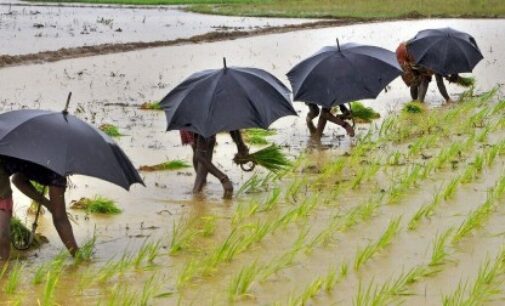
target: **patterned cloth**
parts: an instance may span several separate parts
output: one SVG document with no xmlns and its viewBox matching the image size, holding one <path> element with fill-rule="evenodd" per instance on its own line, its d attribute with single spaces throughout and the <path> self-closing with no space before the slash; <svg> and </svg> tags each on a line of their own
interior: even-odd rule
<svg viewBox="0 0 505 306">
<path fill-rule="evenodd" d="M 180 135 L 182 144 L 185 145 L 194 145 L 195 143 L 195 133 L 192 132 L 187 130 L 180 130 Z"/>
<path fill-rule="evenodd" d="M 403 71 L 402 78 L 406 85 L 410 87 L 419 85 L 422 77 L 426 78 L 430 81 L 433 74 L 432 71 L 426 68 L 415 65 L 415 60 L 409 53 L 407 47 L 408 42 L 403 42 L 396 48 L 396 56 L 399 63 Z"/>
</svg>

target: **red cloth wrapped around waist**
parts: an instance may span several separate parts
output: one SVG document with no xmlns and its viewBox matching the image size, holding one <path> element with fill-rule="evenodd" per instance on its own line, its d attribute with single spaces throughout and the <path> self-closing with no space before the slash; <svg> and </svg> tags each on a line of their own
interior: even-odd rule
<svg viewBox="0 0 505 306">
<path fill-rule="evenodd" d="M 187 130 L 180 130 L 180 135 L 182 144 L 185 145 L 191 145 L 195 144 L 195 133 L 192 132 Z"/>
</svg>

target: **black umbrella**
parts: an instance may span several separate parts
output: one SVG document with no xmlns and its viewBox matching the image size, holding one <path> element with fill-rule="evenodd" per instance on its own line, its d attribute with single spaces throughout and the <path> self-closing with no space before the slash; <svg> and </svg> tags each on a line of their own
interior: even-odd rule
<svg viewBox="0 0 505 306">
<path fill-rule="evenodd" d="M 350 43 L 345 43 L 341 47 L 337 39 L 337 45 L 324 47 L 312 56 L 302 61 L 290 70 L 287 75 L 292 87 L 295 101 L 300 101 L 317 104 L 327 108 L 361 99 L 376 98 L 381 91 L 393 80 L 400 75 L 402 71 L 393 52 L 379 47 Z"/>
<path fill-rule="evenodd" d="M 254 68 L 228 67 L 224 58 L 224 67 L 220 69 L 211 69 L 193 74 L 167 94 L 160 103 L 165 112 L 168 124 L 167 130 L 176 130 L 185 129 L 207 137 L 222 131 L 228 131 L 256 127 L 267 129 L 271 123 L 281 117 L 289 115 L 297 115 L 290 100 L 290 91 L 277 78 L 263 70 Z"/>
<path fill-rule="evenodd" d="M 457 73 L 471 72 L 477 64 L 483 57 L 475 40 L 471 35 L 449 28 L 442 28 L 440 29 L 429 29 L 418 32 L 416 36 L 407 43 L 407 49 L 414 59 L 416 64 L 429 68 L 435 72 L 444 75 L 456 74 Z"/>
<path fill-rule="evenodd" d="M 100 130 L 67 113 L 38 110 L 31 110 L 25 109 L 0 114 L 0 155 L 12 157 L 32 162 L 47 168 L 63 176 L 78 174 L 90 176 L 102 179 L 118 185 L 128 190 L 132 183 L 143 183 L 142 179 L 126 155 L 114 141 Z"/>
</svg>

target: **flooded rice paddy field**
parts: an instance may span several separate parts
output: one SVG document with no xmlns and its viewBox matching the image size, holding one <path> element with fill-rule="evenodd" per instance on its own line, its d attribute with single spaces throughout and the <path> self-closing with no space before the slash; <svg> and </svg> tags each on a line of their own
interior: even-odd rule
<svg viewBox="0 0 505 306">
<path fill-rule="evenodd" d="M 323 150 L 313 150 L 305 126 L 305 106 L 301 103 L 295 104 L 299 117 L 283 118 L 272 126 L 278 133 L 268 139 L 281 145 L 296 162 L 295 168 L 276 180 L 263 172 L 243 173 L 230 161 L 235 151 L 228 136 L 219 134 L 215 160 L 228 174 L 237 188 L 246 188 L 231 201 L 220 200 L 222 189 L 217 180 L 211 178 L 203 196 L 195 198 L 190 193 L 194 177 L 191 169 L 171 172 L 143 173 L 147 188 L 136 186 L 128 193 L 110 184 L 85 177 L 71 177 L 74 187 L 67 191 L 67 201 L 99 194 L 116 200 L 124 211 L 114 217 L 102 217 L 69 210 L 76 220 L 74 227 L 78 241 L 83 244 L 97 234 L 95 253 L 91 262 L 76 264 L 66 257 L 62 269 L 56 257 L 62 247 L 47 214 L 42 217 L 40 230 L 51 241 L 40 249 L 25 253 L 20 281 L 13 293 L 2 292 L 2 303 L 88 304 L 205 305 L 373 305 L 389 305 L 401 302 L 412 305 L 460 305 L 464 302 L 499 304 L 502 298 L 504 226 L 502 222 L 505 186 L 504 102 L 500 102 L 501 90 L 480 98 L 470 98 L 464 103 L 439 108 L 441 99 L 432 83 L 427 100 L 435 109 L 423 115 L 395 115 L 402 103 L 409 101 L 408 91 L 399 78 L 376 101 L 363 101 L 382 113 L 383 118 L 373 125 L 359 125 L 359 136 L 352 143 L 339 128 L 330 125 L 322 142 Z M 191 160 L 191 148 L 181 147 L 178 132 L 164 132 L 165 120 L 163 112 L 138 110 L 140 103 L 158 100 L 192 72 L 221 65 L 221 57 L 226 56 L 229 65 L 261 67 L 268 70 L 287 83 L 284 75 L 292 65 L 339 38 L 341 42 L 351 41 L 374 44 L 391 49 L 423 28 L 450 26 L 474 35 L 486 58 L 476 67 L 477 93 L 485 93 L 504 80 L 504 43 L 500 38 L 505 24 L 503 20 L 458 20 L 454 19 L 379 23 L 277 34 L 225 42 L 148 49 L 140 51 L 67 60 L 45 64 L 0 69 L 0 111 L 29 107 L 58 110 L 63 108 L 68 90 L 73 92 L 72 111 L 92 124 L 115 123 L 124 135 L 117 140 L 136 166 L 159 163 L 167 159 Z M 28 201 L 16 192 L 16 215 L 25 218 Z M 460 87 L 448 86 L 455 99 L 464 91 Z M 15 281 L 10 275 L 2 279 L 2 288 Z"/>
<path fill-rule="evenodd" d="M 187 38 L 216 31 L 245 31 L 268 27 L 291 25 L 310 22 L 314 20 L 281 18 L 225 17 L 190 13 L 169 7 L 146 7 L 136 8 L 117 6 L 99 6 L 67 5 L 63 6 L 51 5 L 27 5 L 4 3 L 0 2 L 0 40 L 5 43 L 0 44 L 0 55 L 16 55 L 58 50 L 64 48 L 91 46 L 108 43 L 146 42 L 176 40 L 182 38 Z"/>
</svg>

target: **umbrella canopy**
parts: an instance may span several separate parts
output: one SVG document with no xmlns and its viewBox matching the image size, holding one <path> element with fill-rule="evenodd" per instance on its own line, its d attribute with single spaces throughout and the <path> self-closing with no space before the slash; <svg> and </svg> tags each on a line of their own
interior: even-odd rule
<svg viewBox="0 0 505 306">
<path fill-rule="evenodd" d="M 290 70 L 287 75 L 292 87 L 295 101 L 301 101 L 320 105 L 327 108 L 361 99 L 376 98 L 381 91 L 393 80 L 400 75 L 402 71 L 393 52 L 379 47 L 350 43 L 340 45 L 337 39 L 337 45 L 324 47 L 312 56 L 302 61 Z"/>
<path fill-rule="evenodd" d="M 167 94 L 160 103 L 165 112 L 168 124 L 167 130 L 188 130 L 207 137 L 223 131 L 231 131 L 246 128 L 257 127 L 267 129 L 271 123 L 281 117 L 289 115 L 297 115 L 290 100 L 290 91 L 276 78 L 264 70 L 253 68 L 227 67 L 224 60 L 224 68 L 207 70 L 193 74 Z"/>
<path fill-rule="evenodd" d="M 143 183 L 138 173 L 126 155 L 114 141 L 101 131 L 74 116 L 65 113 L 40 110 L 31 110 L 25 109 L 0 114 L 0 155 L 12 157 L 32 162 L 47 168 L 63 176 L 79 174 L 100 178 L 120 186 L 128 190 L 132 183 Z"/>
<path fill-rule="evenodd" d="M 440 29 L 429 29 L 418 32 L 416 36 L 407 43 L 407 49 L 414 59 L 416 64 L 426 67 L 437 73 L 444 75 L 454 74 L 458 73 L 471 72 L 477 64 L 483 57 L 475 40 L 471 35 L 449 28 L 442 28 Z"/>
</svg>

